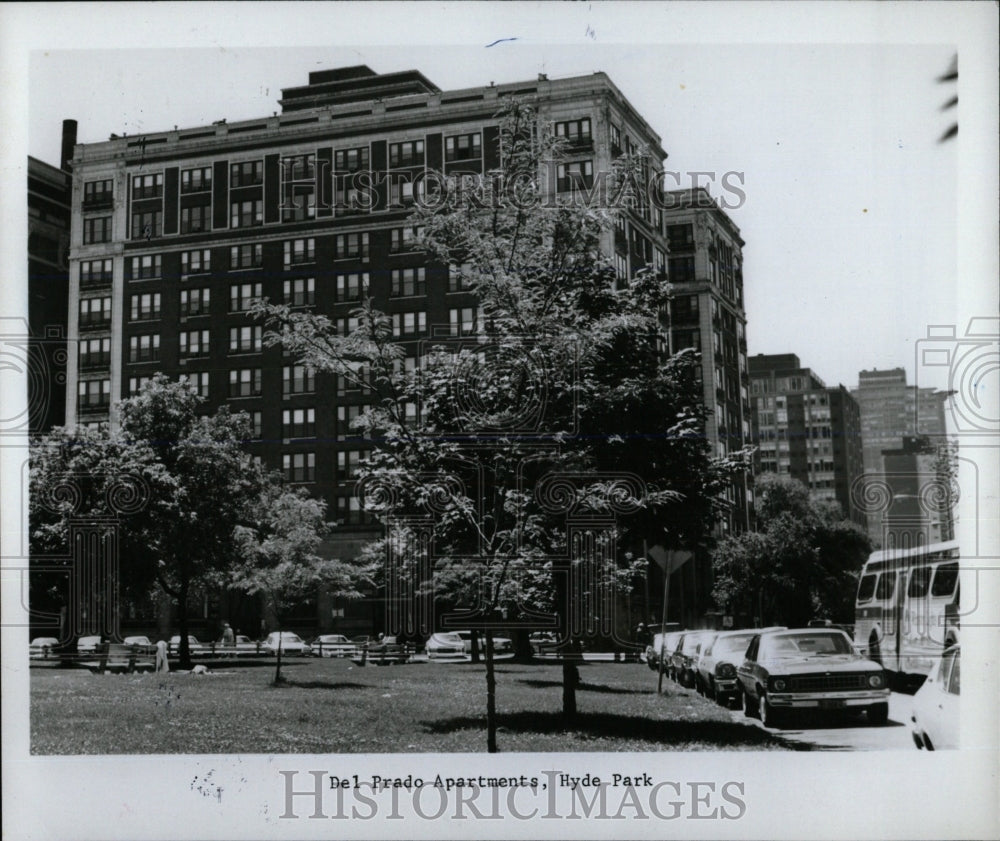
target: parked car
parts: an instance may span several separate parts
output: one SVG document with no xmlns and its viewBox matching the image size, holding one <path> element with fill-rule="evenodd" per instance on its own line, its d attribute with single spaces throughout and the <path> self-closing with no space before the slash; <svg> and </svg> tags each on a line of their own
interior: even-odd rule
<svg viewBox="0 0 1000 841">
<path fill-rule="evenodd" d="M 934 664 L 928 676 L 913 698 L 913 708 L 911 716 L 911 730 L 913 739 L 918 749 L 934 750 L 958 747 L 959 738 L 960 674 L 960 645 L 949 647 Z"/>
<path fill-rule="evenodd" d="M 650 669 L 659 670 L 660 658 L 662 654 L 665 670 L 669 670 L 670 659 L 684 630 L 677 630 L 664 633 L 655 633 L 650 644 L 646 647 L 646 661 Z"/>
<path fill-rule="evenodd" d="M 355 650 L 355 646 L 346 636 L 339 634 L 327 634 L 316 637 L 310 644 L 313 655 L 328 658 L 334 657 L 341 658 L 351 656 Z"/>
<path fill-rule="evenodd" d="M 759 715 L 766 727 L 781 727 L 793 710 L 808 709 L 824 711 L 865 711 L 870 725 L 884 725 L 888 718 L 889 691 L 887 677 L 881 666 L 858 653 L 849 637 L 842 630 L 831 628 L 770 631 L 756 634 L 750 642 L 744 659 L 737 672 L 744 714 L 749 717 Z"/>
<path fill-rule="evenodd" d="M 464 640 L 456 633 L 434 633 L 428 640 L 425 646 L 425 652 L 429 660 L 437 660 L 466 661 L 466 652 Z"/>
<path fill-rule="evenodd" d="M 405 663 L 409 661 L 412 649 L 401 642 L 394 636 L 382 636 L 381 638 L 363 637 L 355 638 L 367 641 L 360 644 L 351 659 L 355 662 L 365 662 L 377 665 L 387 665 Z"/>
<path fill-rule="evenodd" d="M 287 631 L 281 632 L 277 631 L 269 634 L 263 645 L 263 652 L 270 655 L 276 655 L 280 645 L 282 656 L 311 656 L 311 647 L 294 632 Z"/>
<path fill-rule="evenodd" d="M 190 657 L 205 656 L 211 654 L 211 647 L 208 645 L 199 641 L 193 634 L 187 636 Z M 180 635 L 173 635 L 168 642 L 168 652 L 170 656 L 179 656 L 180 650 L 181 639 Z"/>
<path fill-rule="evenodd" d="M 722 631 L 711 641 L 703 645 L 696 666 L 696 689 L 725 707 L 738 698 L 736 672 L 737 666 L 742 663 L 749 643 L 757 632 L 754 630 Z"/>
<path fill-rule="evenodd" d="M 48 659 L 53 656 L 53 653 L 59 643 L 58 638 L 46 637 L 39 637 L 32 640 L 29 644 L 29 659 Z"/>
<path fill-rule="evenodd" d="M 683 686 L 695 687 L 695 668 L 701 645 L 715 636 L 715 631 L 685 631 L 680 637 L 673 653 L 670 658 L 668 669 L 672 678 Z"/>
<path fill-rule="evenodd" d="M 529 641 L 533 654 L 537 656 L 541 655 L 552 654 L 557 650 L 560 644 L 560 638 L 555 632 L 547 631 L 532 632 L 529 637 Z"/>
<path fill-rule="evenodd" d="M 96 653 L 98 647 L 101 643 L 102 639 L 100 635 L 81 636 L 77 642 L 77 652 L 82 655 L 92 655 Z"/>
<path fill-rule="evenodd" d="M 156 650 L 155 642 L 154 644 L 148 636 L 141 635 L 139 636 L 128 636 L 123 639 L 123 644 L 134 647 L 137 653 L 144 654 L 155 654 Z"/>
<path fill-rule="evenodd" d="M 509 638 L 494 636 L 493 642 L 495 655 L 513 654 L 513 641 Z M 461 630 L 452 632 L 462 640 L 466 654 L 471 654 L 472 650 L 472 630 Z M 478 636 L 478 646 L 480 653 L 485 653 L 486 642 L 484 634 L 481 631 Z"/>
</svg>

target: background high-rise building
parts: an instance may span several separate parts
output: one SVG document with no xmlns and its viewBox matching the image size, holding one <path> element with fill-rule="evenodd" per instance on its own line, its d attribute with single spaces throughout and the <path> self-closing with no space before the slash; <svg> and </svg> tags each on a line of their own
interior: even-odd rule
<svg viewBox="0 0 1000 841">
<path fill-rule="evenodd" d="M 867 525 L 865 515 L 851 495 L 852 487 L 862 472 L 861 431 L 859 407 L 843 385 L 829 388 L 810 368 L 803 368 L 796 354 L 765 355 L 759 354 L 750 358 L 751 401 L 755 418 L 755 431 L 759 444 L 755 459 L 758 471 L 788 475 L 804 483 L 815 498 L 834 500 L 839 503 L 844 515 L 863 527 Z"/>
<path fill-rule="evenodd" d="M 254 454 L 328 502 L 331 516 L 341 523 L 324 551 L 341 558 L 354 557 L 376 531 L 353 492 L 358 466 L 370 446 L 350 424 L 374 397 L 351 388 L 343 379 L 311 371 L 262 341 L 263 327 L 246 314 L 252 300 L 262 297 L 326 314 L 341 330 L 351 329 L 351 312 L 366 295 L 393 318 L 395 336 L 415 363 L 418 343 L 436 328 L 457 336 L 476 329 L 478 306 L 458 267 L 438 264 L 417 248 L 411 216 L 421 175 L 430 170 L 479 176 L 500 166 L 498 112 L 505 96 L 524 99 L 566 144 L 566 159 L 553 165 L 546 183 L 553 192 L 590 191 L 622 153 L 643 154 L 651 179 L 663 170 L 662 140 L 604 73 L 443 91 L 415 70 L 381 74 L 360 66 L 309 73 L 309 85 L 283 89 L 280 114 L 253 120 L 157 132 L 76 146 L 74 155 L 67 424 L 116 424 L 116 405 L 158 371 L 185 380 L 205 398 L 209 412 L 224 404 L 249 413 L 254 423 Z M 745 340 L 739 231 L 712 201 L 700 192 L 667 211 L 648 202 L 629 207 L 603 241 L 622 285 L 646 266 L 666 274 L 670 250 L 676 250 L 677 281 L 685 296 L 684 336 L 674 346 L 693 344 L 702 350 L 709 439 L 716 452 L 740 447 L 747 438 Z M 745 528 L 750 519 L 746 486 L 734 487 L 732 528 Z M 309 622 L 327 631 L 339 606 L 321 593 Z M 337 625 L 343 632 L 370 630 L 375 615 L 349 615 Z M 362 192 L 354 175 L 370 173 L 370 189 Z M 691 335 L 687 320 L 692 312 L 705 322 Z"/>
<path fill-rule="evenodd" d="M 947 392 L 907 385 L 905 368 L 859 371 L 859 385 L 851 393 L 860 406 L 865 474 L 875 481 L 886 481 L 889 488 L 909 496 L 908 487 L 910 480 L 903 478 L 906 473 L 924 477 L 923 482 L 937 482 L 928 466 L 929 452 L 944 444 L 946 439 L 945 402 L 949 396 Z M 909 503 L 892 501 L 888 511 L 874 510 L 868 516 L 869 535 L 875 545 L 885 546 L 890 532 L 900 532 L 900 511 L 907 510 Z M 936 512 L 929 512 L 920 525 L 912 526 L 923 531 L 926 540 L 931 534 L 941 535 L 950 533 L 951 512 L 942 521 Z M 894 526 L 890 529 L 890 511 L 894 511 Z"/>
</svg>

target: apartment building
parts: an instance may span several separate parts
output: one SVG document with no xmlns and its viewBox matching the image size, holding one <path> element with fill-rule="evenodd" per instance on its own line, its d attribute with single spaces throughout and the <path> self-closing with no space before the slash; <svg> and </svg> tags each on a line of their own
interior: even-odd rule
<svg viewBox="0 0 1000 841">
<path fill-rule="evenodd" d="M 351 329 L 351 312 L 366 295 L 393 318 L 395 336 L 415 359 L 417 343 L 438 328 L 457 336 L 476 328 L 476 299 L 454 267 L 436 264 L 417 248 L 410 216 L 425 172 L 480 175 L 498 167 L 502 153 L 496 116 L 505 96 L 525 99 L 567 144 L 568 159 L 553 166 L 553 191 L 589 190 L 622 152 L 645 150 L 651 176 L 660 171 L 666 156 L 659 136 L 604 73 L 443 91 L 416 70 L 381 74 L 359 66 L 310 73 L 307 85 L 283 89 L 280 113 L 259 119 L 164 131 L 75 146 L 73 176 L 67 424 L 116 424 L 116 406 L 159 370 L 184 380 L 205 397 L 210 411 L 224 404 L 249 413 L 254 422 L 254 452 L 267 464 L 328 501 L 330 515 L 342 524 L 327 550 L 337 557 L 353 557 L 375 529 L 354 494 L 355 473 L 368 447 L 350 424 L 373 398 L 324 373 L 314 373 L 263 342 L 263 327 L 246 313 L 252 301 L 261 297 L 324 313 L 341 329 Z M 708 221 L 712 241 L 699 239 L 694 275 L 683 278 L 709 319 L 715 319 L 715 297 L 727 308 L 720 316 L 727 338 L 722 357 L 744 343 L 738 230 L 699 197 L 669 221 L 676 228 Z M 622 283 L 646 266 L 665 273 L 669 252 L 667 212 L 646 203 L 629 210 L 603 243 Z M 725 385 L 706 375 L 706 397 L 713 410 L 708 432 L 715 448 L 729 448 L 747 437 L 739 399 L 740 377 L 734 361 Z M 316 608 L 320 627 L 327 629 L 338 606 L 321 597 Z M 699 333 L 704 357 L 714 358 L 712 328 Z M 739 506 L 747 507 L 745 488 L 733 492 Z M 717 395 L 727 396 L 724 413 L 715 411 Z M 734 518 L 743 528 L 749 516 L 741 510 Z"/>
</svg>

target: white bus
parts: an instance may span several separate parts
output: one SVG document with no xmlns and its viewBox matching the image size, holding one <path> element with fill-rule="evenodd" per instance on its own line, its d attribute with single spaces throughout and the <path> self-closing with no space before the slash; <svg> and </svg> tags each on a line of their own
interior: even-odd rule
<svg viewBox="0 0 1000 841">
<path fill-rule="evenodd" d="M 859 647 L 888 670 L 904 674 L 925 675 L 945 648 L 959 641 L 959 548 L 956 540 L 906 549 L 881 550 L 873 552 L 863 568 L 857 592 L 854 636 Z"/>
</svg>

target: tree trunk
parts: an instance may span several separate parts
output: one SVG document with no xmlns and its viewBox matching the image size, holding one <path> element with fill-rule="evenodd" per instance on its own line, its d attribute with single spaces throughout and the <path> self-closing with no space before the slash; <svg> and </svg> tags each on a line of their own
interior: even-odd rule
<svg viewBox="0 0 1000 841">
<path fill-rule="evenodd" d="M 479 663 L 481 658 L 479 648 L 480 634 L 478 630 L 471 630 L 471 649 L 470 651 L 472 663 Z"/>
<path fill-rule="evenodd" d="M 496 700 L 495 696 L 496 684 L 494 666 L 494 650 L 492 630 L 485 630 L 485 650 L 487 697 L 487 747 L 488 753 L 498 753 L 496 734 Z"/>
<path fill-rule="evenodd" d="M 513 639 L 514 645 L 514 662 L 523 663 L 531 663 L 534 659 L 534 653 L 531 646 L 530 637 L 530 631 L 523 629 L 518 629 L 514 631 Z"/>
<path fill-rule="evenodd" d="M 576 688 L 579 678 L 579 674 L 577 666 L 571 659 L 573 655 L 570 651 L 565 651 L 563 659 L 563 715 L 565 719 L 570 721 L 574 719 L 577 711 L 576 696 Z"/>
<path fill-rule="evenodd" d="M 185 581 L 180 587 L 178 593 L 178 625 L 180 637 L 179 646 L 179 668 L 189 670 L 193 667 L 192 666 L 188 636 L 188 624 L 187 607 L 188 587 Z"/>
<path fill-rule="evenodd" d="M 282 684 L 283 680 L 281 673 L 283 642 L 281 633 L 279 630 L 278 641 L 278 645 L 276 655 L 276 668 L 274 678 L 274 685 Z"/>
</svg>

